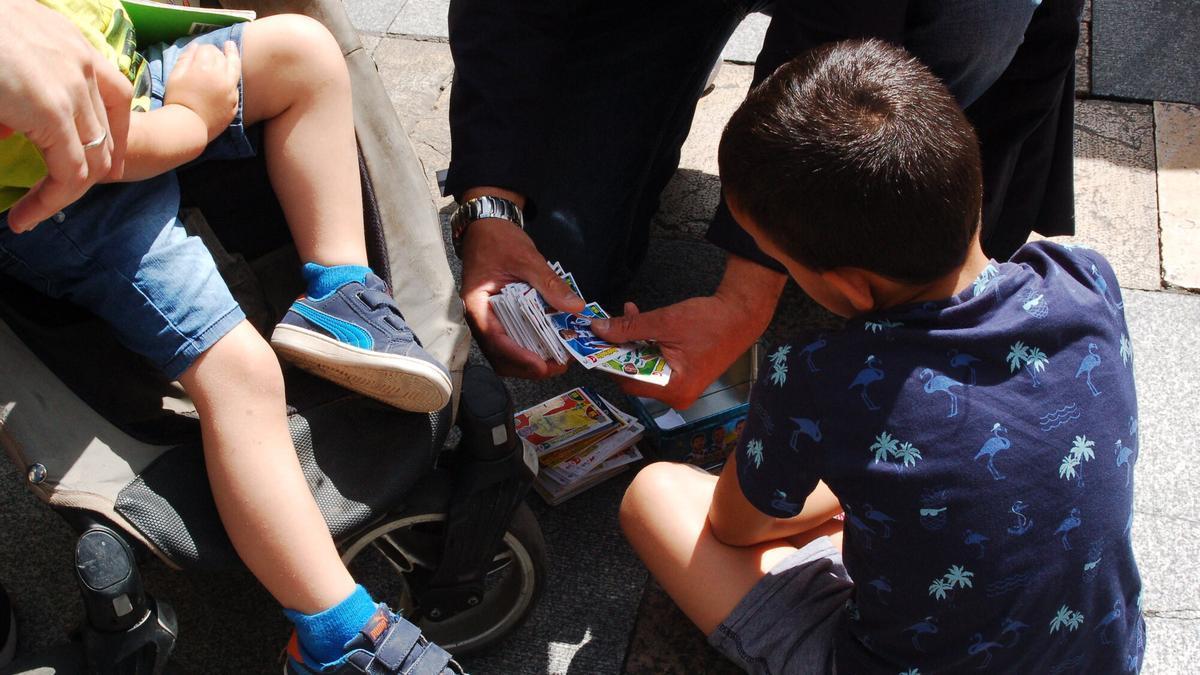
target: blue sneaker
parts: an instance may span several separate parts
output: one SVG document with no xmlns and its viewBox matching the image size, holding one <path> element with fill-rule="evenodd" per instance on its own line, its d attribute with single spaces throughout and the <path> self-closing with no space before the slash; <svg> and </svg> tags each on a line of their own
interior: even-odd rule
<svg viewBox="0 0 1200 675">
<path fill-rule="evenodd" d="M 304 295 L 296 300 L 273 331 L 270 342 L 277 352 L 299 367 L 349 389 L 404 410 L 416 412 L 433 412 L 445 407 L 451 396 L 451 379 L 445 366 L 424 350 L 404 319 L 383 281 L 369 273 L 364 282 L 349 282 L 319 300 Z"/>
<path fill-rule="evenodd" d="M 285 675 L 410 675 L 463 675 L 463 669 L 447 652 L 423 637 L 417 627 L 391 611 L 384 605 L 379 605 L 375 615 L 371 618 L 356 637 L 346 644 L 344 656 L 336 662 L 322 666 L 315 666 L 307 663 L 294 633 L 288 645 Z"/>
</svg>

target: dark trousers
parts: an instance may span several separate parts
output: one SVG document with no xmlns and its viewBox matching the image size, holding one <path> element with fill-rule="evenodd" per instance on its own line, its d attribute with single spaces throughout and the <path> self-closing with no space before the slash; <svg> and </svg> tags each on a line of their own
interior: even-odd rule
<svg viewBox="0 0 1200 675">
<path fill-rule="evenodd" d="M 780 64 L 821 43 L 855 37 L 879 37 L 905 46 L 939 75 L 969 112 L 985 102 L 995 110 L 972 120 L 992 125 L 993 131 L 982 130 L 986 166 L 991 156 L 1014 157 L 985 172 L 985 192 L 1002 177 L 1008 189 L 999 200 L 1022 198 L 1012 188 L 1027 189 L 1011 175 L 1021 175 L 1022 145 L 1051 116 L 1057 131 L 1064 77 L 1072 73 L 1077 21 L 1055 23 L 1045 44 L 1021 41 L 1054 7 L 1079 5 L 1080 0 L 1046 0 L 1036 12 L 1033 0 L 946 2 L 939 0 L 869 0 L 750 2 L 703 0 L 647 3 L 572 1 L 522 3 L 515 0 L 453 0 L 449 35 L 457 69 L 451 105 L 453 152 L 447 190 L 458 195 L 472 186 L 493 185 L 521 191 L 528 199 L 527 229 L 544 255 L 572 270 L 588 297 L 612 299 L 632 277 L 646 256 L 649 224 L 659 205 L 659 196 L 675 171 L 704 84 L 734 29 L 751 10 L 768 9 L 773 16 L 753 77 L 757 84 Z M 707 238 L 728 251 L 782 269 L 757 249 L 721 206 L 715 216 Z M 1058 79 L 1030 92 L 1013 83 L 1003 95 L 988 91 L 1007 78 L 1021 83 L 1023 74 L 1006 72 L 1008 62 L 1034 62 Z M 1039 219 L 995 222 L 990 229 L 1022 241 Z M 1019 127 L 1003 112 L 1013 101 L 1021 98 Z M 991 254 L 1006 258 L 1011 251 L 995 251 Z M 1066 151 L 1070 167 L 1069 124 Z M 1069 188 L 1066 213 L 1071 214 Z"/>
</svg>

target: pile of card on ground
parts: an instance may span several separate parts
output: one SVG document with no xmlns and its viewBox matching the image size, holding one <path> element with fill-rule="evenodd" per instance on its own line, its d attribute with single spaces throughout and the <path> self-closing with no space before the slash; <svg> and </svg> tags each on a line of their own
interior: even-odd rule
<svg viewBox="0 0 1200 675">
<path fill-rule="evenodd" d="M 591 319 L 610 317 L 598 303 L 588 303 L 580 314 L 559 312 L 545 302 L 537 291 L 525 283 L 510 283 L 490 299 L 491 306 L 508 334 L 524 348 L 560 364 L 567 364 L 572 357 L 588 369 L 598 368 L 604 371 L 659 385 L 666 385 L 672 371 L 657 346 L 648 343 L 610 344 L 591 332 Z M 549 265 L 580 297 L 584 298 L 572 275 L 564 271 L 558 262 Z"/>
<path fill-rule="evenodd" d="M 557 504 L 623 471 L 643 457 L 635 445 L 642 437 L 644 428 L 636 418 L 617 409 L 601 397 L 593 395 L 584 388 L 576 388 L 515 414 L 515 430 L 525 444 L 536 452 L 539 458 L 539 471 L 534 488 L 549 504 Z"/>
</svg>

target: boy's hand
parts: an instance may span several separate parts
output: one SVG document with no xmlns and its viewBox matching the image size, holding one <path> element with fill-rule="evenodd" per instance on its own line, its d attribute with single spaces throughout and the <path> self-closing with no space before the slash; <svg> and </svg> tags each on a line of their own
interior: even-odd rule
<svg viewBox="0 0 1200 675">
<path fill-rule="evenodd" d="M 166 83 L 164 105 L 178 104 L 194 112 L 207 126 L 209 143 L 226 129 L 235 116 L 239 101 L 238 85 L 241 75 L 241 62 L 236 43 L 226 41 L 223 52 L 209 44 L 193 45 L 186 48 L 179 58 Z"/>
</svg>

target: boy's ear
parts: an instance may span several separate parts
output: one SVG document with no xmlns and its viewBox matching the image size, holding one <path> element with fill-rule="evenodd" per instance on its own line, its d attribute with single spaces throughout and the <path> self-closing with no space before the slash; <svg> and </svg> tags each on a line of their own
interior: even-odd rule
<svg viewBox="0 0 1200 675">
<path fill-rule="evenodd" d="M 823 280 L 845 298 L 858 313 L 864 313 L 874 310 L 876 306 L 872 284 L 866 272 L 853 267 L 843 267 L 821 272 L 821 276 Z"/>
</svg>

